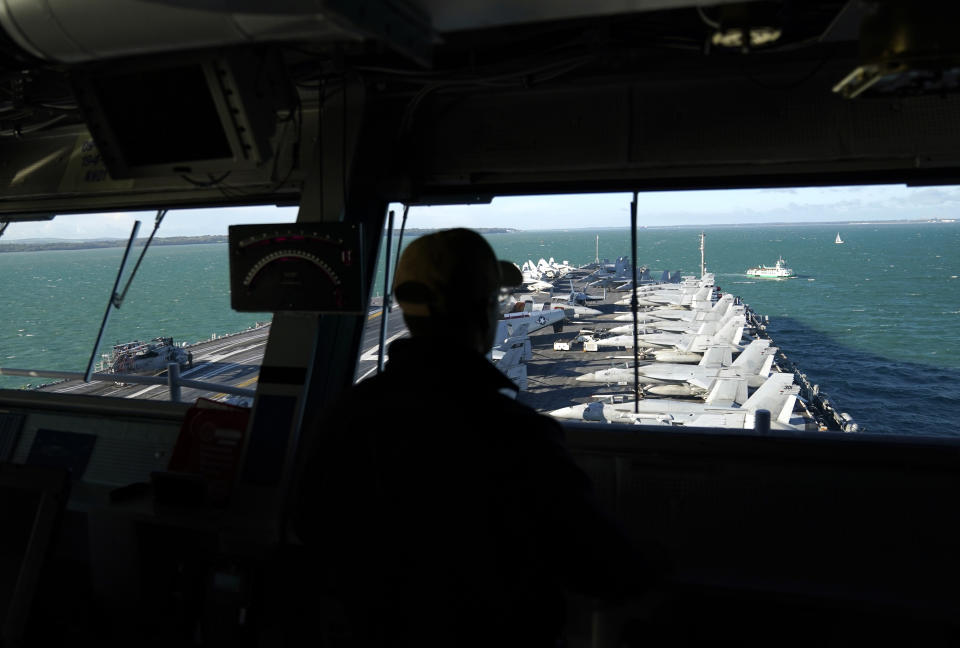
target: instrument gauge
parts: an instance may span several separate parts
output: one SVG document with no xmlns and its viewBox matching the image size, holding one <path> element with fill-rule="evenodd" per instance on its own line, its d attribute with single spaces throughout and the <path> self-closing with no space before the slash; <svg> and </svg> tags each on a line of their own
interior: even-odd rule
<svg viewBox="0 0 960 648">
<path fill-rule="evenodd" d="M 362 313 L 364 309 L 360 226 L 356 224 L 334 223 L 294 223 L 263 225 L 235 225 L 229 227 L 231 305 L 234 310 L 245 312 L 299 311 L 341 313 Z"/>
</svg>

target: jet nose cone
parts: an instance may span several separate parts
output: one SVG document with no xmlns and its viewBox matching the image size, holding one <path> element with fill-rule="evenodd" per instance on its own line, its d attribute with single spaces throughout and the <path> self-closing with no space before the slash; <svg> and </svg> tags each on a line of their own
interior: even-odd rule
<svg viewBox="0 0 960 648">
<path fill-rule="evenodd" d="M 548 412 L 549 415 L 556 418 L 571 419 L 580 419 L 583 415 L 573 407 L 566 407 Z"/>
<path fill-rule="evenodd" d="M 595 373 L 590 373 L 588 374 L 580 375 L 575 378 L 576 381 L 584 382 L 588 382 L 592 381 L 595 377 Z"/>
</svg>

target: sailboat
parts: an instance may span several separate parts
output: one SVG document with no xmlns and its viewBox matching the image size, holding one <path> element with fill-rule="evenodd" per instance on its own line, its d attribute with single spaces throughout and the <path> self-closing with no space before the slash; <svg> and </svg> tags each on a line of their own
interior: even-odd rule
<svg viewBox="0 0 960 648">
<path fill-rule="evenodd" d="M 836 236 L 835 243 L 836 244 L 843 244 L 844 242 L 843 240 L 840 236 L 839 231 Z"/>
</svg>

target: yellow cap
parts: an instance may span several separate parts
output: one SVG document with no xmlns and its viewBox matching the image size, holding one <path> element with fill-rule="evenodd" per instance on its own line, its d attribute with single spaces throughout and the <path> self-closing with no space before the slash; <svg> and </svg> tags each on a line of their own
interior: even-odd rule
<svg viewBox="0 0 960 648">
<path fill-rule="evenodd" d="M 404 251 L 397 265 L 394 280 L 394 295 L 406 315 L 426 317 L 480 306 L 481 312 L 490 296 L 500 287 L 518 286 L 522 284 L 522 274 L 512 262 L 499 260 L 486 240 L 475 231 L 458 227 L 422 236 L 412 241 Z"/>
</svg>

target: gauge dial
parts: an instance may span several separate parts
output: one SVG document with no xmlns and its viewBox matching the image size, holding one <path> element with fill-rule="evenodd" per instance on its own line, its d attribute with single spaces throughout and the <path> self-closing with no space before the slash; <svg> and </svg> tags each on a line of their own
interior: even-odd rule
<svg viewBox="0 0 960 648">
<path fill-rule="evenodd" d="M 238 225 L 229 227 L 230 239 L 231 305 L 235 310 L 260 312 L 267 311 L 362 312 L 364 307 L 361 254 L 360 225 L 339 223 L 311 223 L 282 225 Z"/>
</svg>

